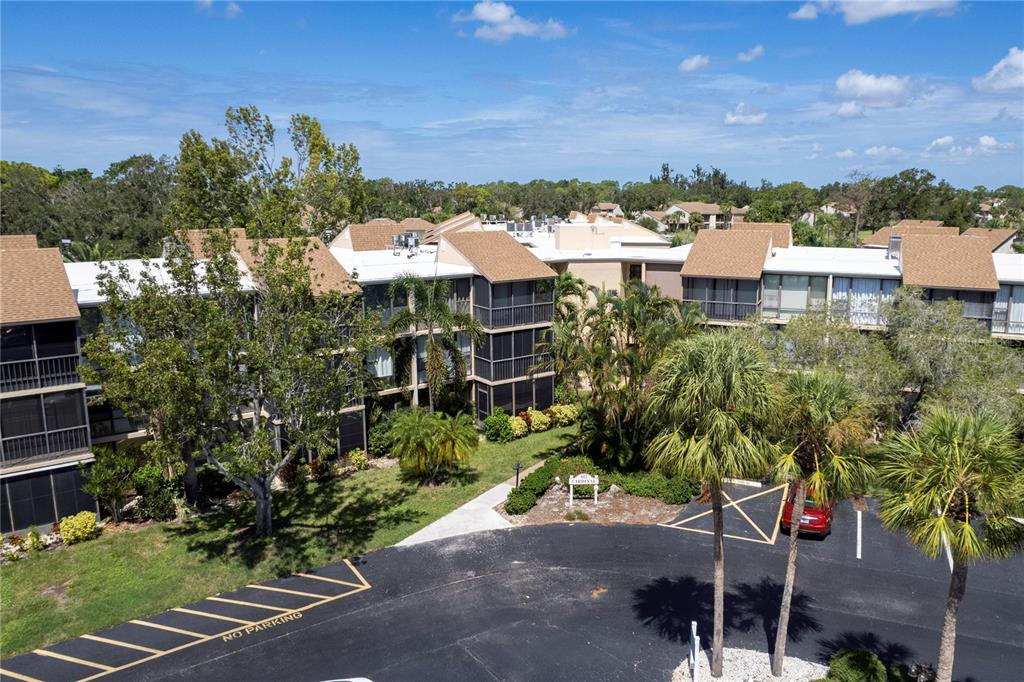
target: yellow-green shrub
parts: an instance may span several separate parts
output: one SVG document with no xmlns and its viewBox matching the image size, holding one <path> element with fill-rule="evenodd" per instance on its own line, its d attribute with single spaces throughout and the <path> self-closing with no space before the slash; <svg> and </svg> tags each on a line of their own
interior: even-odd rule
<svg viewBox="0 0 1024 682">
<path fill-rule="evenodd" d="M 63 542 L 68 545 L 94 538 L 97 533 L 95 513 L 90 511 L 84 511 L 77 514 L 62 518 L 59 523 L 60 533 Z"/>
<path fill-rule="evenodd" d="M 580 417 L 580 407 L 574 404 L 557 404 L 551 406 L 550 411 L 554 420 L 558 426 L 566 426 L 575 422 Z"/>
<path fill-rule="evenodd" d="M 355 449 L 349 452 L 348 457 L 350 463 L 354 470 L 358 471 L 362 471 L 370 468 L 370 462 L 366 452 L 361 449 Z"/>
<path fill-rule="evenodd" d="M 509 418 L 509 427 L 514 438 L 519 438 L 527 435 L 529 428 L 526 421 L 522 418 L 517 416 Z"/>
<path fill-rule="evenodd" d="M 531 408 L 527 410 L 529 420 L 530 430 L 534 432 L 540 432 L 545 431 L 551 428 L 551 418 L 543 412 Z"/>
</svg>

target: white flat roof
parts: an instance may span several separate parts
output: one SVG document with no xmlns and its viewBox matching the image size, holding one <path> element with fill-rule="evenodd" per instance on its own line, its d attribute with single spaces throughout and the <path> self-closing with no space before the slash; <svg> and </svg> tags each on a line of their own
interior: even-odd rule
<svg viewBox="0 0 1024 682">
<path fill-rule="evenodd" d="M 330 248 L 331 253 L 358 284 L 386 283 L 403 274 L 411 274 L 421 278 L 446 278 L 470 276 L 476 273 L 472 266 L 451 264 L 436 261 L 436 245 L 420 246 L 419 251 L 415 256 L 411 256 L 406 248 L 398 256 L 394 255 L 393 250 L 356 251 L 334 247 Z"/>
<path fill-rule="evenodd" d="M 131 259 L 91 262 L 65 262 L 64 267 L 77 303 L 81 307 L 97 306 L 105 301 L 100 289 L 99 276 L 104 271 L 115 272 L 122 267 L 126 268 L 132 280 L 137 281 L 146 269 L 156 278 L 157 282 L 164 284 L 170 283 L 171 279 L 166 269 L 166 260 L 161 258 L 151 259 Z M 241 279 L 243 287 L 252 287 L 252 280 L 243 274 Z M 205 272 L 205 261 L 198 261 L 196 270 L 201 274 Z"/>
<path fill-rule="evenodd" d="M 769 273 L 790 274 L 808 274 L 889 278 L 900 279 L 901 274 L 896 260 L 886 258 L 887 251 L 870 249 L 794 246 L 787 248 L 776 248 L 765 264 L 764 271 Z"/>
<path fill-rule="evenodd" d="M 1024 254 L 1008 253 L 992 253 L 997 279 L 1001 282 L 1009 283 L 1024 284 Z"/>
</svg>

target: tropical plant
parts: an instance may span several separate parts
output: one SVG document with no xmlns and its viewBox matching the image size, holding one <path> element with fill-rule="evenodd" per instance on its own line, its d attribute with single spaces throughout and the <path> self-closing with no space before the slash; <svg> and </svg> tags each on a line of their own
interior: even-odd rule
<svg viewBox="0 0 1024 682">
<path fill-rule="evenodd" d="M 881 444 L 880 479 L 889 492 L 882 498 L 880 516 L 885 526 L 905 533 L 911 542 L 928 557 L 935 558 L 946 549 L 953 561 L 938 656 L 936 682 L 950 682 L 952 678 L 958 609 L 965 593 L 969 564 L 977 560 L 1006 558 L 1024 548 L 1024 527 L 1011 517 L 1024 517 L 1024 449 L 1014 435 L 1009 423 L 985 413 L 956 413 L 943 409 L 935 409 L 927 414 L 917 430 L 893 435 Z"/>
<path fill-rule="evenodd" d="M 437 482 L 446 475 L 463 467 L 479 445 L 479 436 L 472 417 L 462 412 L 455 416 L 439 415 L 414 407 L 400 414 L 395 420 L 392 432 L 394 454 L 398 457 L 402 469 L 424 481 Z"/>
<path fill-rule="evenodd" d="M 722 492 L 723 480 L 728 477 L 759 476 L 768 468 L 767 445 L 763 436 L 773 400 L 769 385 L 769 369 L 763 350 L 752 341 L 733 334 L 715 332 L 675 341 L 655 366 L 647 409 L 649 417 L 662 427 L 645 450 L 645 458 L 651 467 L 668 475 L 700 480 L 708 486 L 711 498 L 714 534 L 714 622 L 712 642 L 712 677 L 722 676 L 724 627 L 724 585 L 725 581 Z"/>
<path fill-rule="evenodd" d="M 574 337 L 582 373 L 589 390 L 578 395 L 582 408 L 580 443 L 585 452 L 603 465 L 630 468 L 640 464 L 643 449 L 657 427 L 647 418 L 644 409 L 648 392 L 649 375 L 664 350 L 674 339 L 694 333 L 697 329 L 690 308 L 662 295 L 658 288 L 636 281 L 623 284 L 623 295 L 603 290 L 595 291 L 596 303 L 585 311 L 582 318 L 583 333 Z"/>
<path fill-rule="evenodd" d="M 82 487 L 84 491 L 98 500 L 107 508 L 114 522 L 121 521 L 121 510 L 133 486 L 133 475 L 142 464 L 141 452 L 132 448 L 124 447 L 115 449 L 100 446 L 94 448 L 95 460 L 91 466 L 87 467 L 82 466 L 82 472 L 85 482 Z"/>
<path fill-rule="evenodd" d="M 481 343 L 484 338 L 483 326 L 470 313 L 455 310 L 450 300 L 450 283 L 444 279 L 425 280 L 415 275 L 406 273 L 394 279 L 389 286 L 389 295 L 393 297 L 402 292 L 408 297 L 410 305 L 397 310 L 389 322 L 389 328 L 400 347 L 396 347 L 396 360 L 407 357 L 416 337 L 400 336 L 412 330 L 426 330 L 426 345 L 425 352 L 429 410 L 433 413 L 436 398 L 451 384 L 458 386 L 464 383 L 466 372 L 466 363 L 458 341 L 457 333 L 465 334 L 473 343 Z"/>
<path fill-rule="evenodd" d="M 64 260 L 68 262 L 91 262 L 110 261 L 134 256 L 126 254 L 118 245 L 106 241 L 102 241 L 90 243 L 82 241 L 74 241 L 64 254 Z"/>
<path fill-rule="evenodd" d="M 848 494 L 861 485 L 867 476 L 868 465 L 862 455 L 871 435 L 871 424 L 852 384 L 842 375 L 819 371 L 809 373 L 799 372 L 788 374 L 783 383 L 783 405 L 780 413 L 785 415 L 785 442 L 775 466 L 776 478 L 788 484 L 794 499 L 790 522 L 791 529 L 786 573 L 772 663 L 772 675 L 782 677 L 792 596 L 795 581 L 800 519 L 803 515 L 808 493 L 816 504 L 823 505 Z"/>
<path fill-rule="evenodd" d="M 583 369 L 579 352 L 579 338 L 582 332 L 582 312 L 585 308 L 586 299 L 589 295 L 586 282 L 568 271 L 559 274 L 553 284 L 554 298 L 554 311 L 551 327 L 536 345 L 536 354 L 544 359 L 530 369 L 531 373 L 539 371 L 553 371 L 558 388 L 562 393 L 567 393 L 577 399 L 581 388 L 581 373 Z"/>
</svg>

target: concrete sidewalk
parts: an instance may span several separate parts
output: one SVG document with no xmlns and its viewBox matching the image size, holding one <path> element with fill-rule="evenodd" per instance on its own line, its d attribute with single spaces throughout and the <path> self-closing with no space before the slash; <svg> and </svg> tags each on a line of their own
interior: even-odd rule
<svg viewBox="0 0 1024 682">
<path fill-rule="evenodd" d="M 514 477 L 485 492 L 446 515 L 399 542 L 399 546 L 413 545 L 485 530 L 511 528 L 511 524 L 493 509 L 505 500 L 509 492 L 514 488 Z M 520 480 L 533 471 L 543 465 L 543 460 L 520 472 Z"/>
</svg>

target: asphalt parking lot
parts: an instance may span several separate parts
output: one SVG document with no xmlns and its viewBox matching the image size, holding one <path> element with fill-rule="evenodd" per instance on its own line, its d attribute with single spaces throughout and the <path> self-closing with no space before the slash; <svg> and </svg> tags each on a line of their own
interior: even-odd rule
<svg viewBox="0 0 1024 682">
<path fill-rule="evenodd" d="M 403 680 L 571 680 L 668 679 L 685 656 L 690 620 L 696 620 L 706 637 L 711 621 L 711 535 L 670 527 L 682 519 L 670 519 L 662 526 L 602 526 L 585 524 L 521 527 L 372 552 L 351 562 L 315 572 L 340 583 L 294 576 L 268 585 L 293 592 L 248 588 L 225 598 L 298 611 L 268 613 L 262 627 L 179 612 L 145 620 L 192 632 L 194 637 L 155 627 L 122 625 L 97 635 L 161 651 L 159 655 L 129 648 L 101 659 L 78 638 L 46 649 L 114 669 L 68 668 L 69 661 L 35 653 L 3 662 L 3 668 L 45 682 L 68 679 L 155 680 Z M 802 541 L 788 654 L 823 661 L 837 648 L 852 645 L 873 648 L 890 664 L 935 658 L 949 573 L 945 559 L 928 560 L 881 526 L 870 509 L 861 515 L 859 559 L 857 515 L 848 501 L 836 507 L 832 533 L 827 539 Z M 1024 655 L 1024 558 L 972 567 L 958 625 L 957 679 L 979 682 L 1016 682 Z M 767 543 L 737 510 L 726 528 L 727 589 L 727 645 L 765 650 L 772 645 L 788 542 Z M 728 494 L 763 533 L 776 527 L 781 491 L 742 499 L 765 489 L 744 487 Z M 185 608 L 248 621 L 260 614 L 226 601 L 213 608 L 205 601 Z M 707 511 L 694 504 L 683 519 Z M 138 659 L 124 668 L 120 661 L 138 655 Z"/>
</svg>

